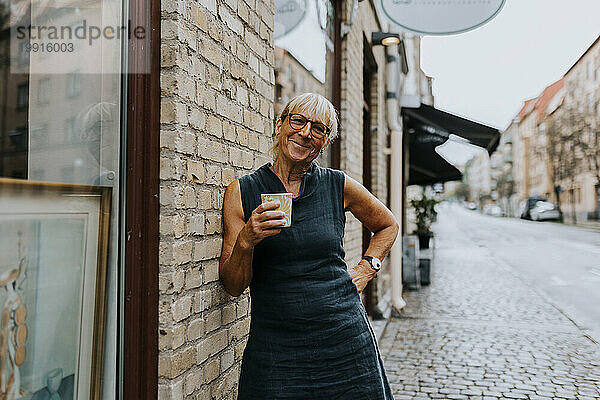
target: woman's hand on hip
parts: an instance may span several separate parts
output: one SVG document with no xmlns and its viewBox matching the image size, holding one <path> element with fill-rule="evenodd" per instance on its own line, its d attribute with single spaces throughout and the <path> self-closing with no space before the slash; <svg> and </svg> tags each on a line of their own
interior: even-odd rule
<svg viewBox="0 0 600 400">
<path fill-rule="evenodd" d="M 284 211 L 274 210 L 279 207 L 280 203 L 276 201 L 271 201 L 260 204 L 252 213 L 239 235 L 238 239 L 242 247 L 247 248 L 252 248 L 262 241 L 265 237 L 273 236 L 281 232 L 281 227 L 286 223 Z"/>
<path fill-rule="evenodd" d="M 361 260 L 356 266 L 349 270 L 353 282 L 357 288 L 358 292 L 361 293 L 364 289 L 370 280 L 372 280 L 376 274 L 376 272 L 370 265 L 366 260 Z"/>
</svg>

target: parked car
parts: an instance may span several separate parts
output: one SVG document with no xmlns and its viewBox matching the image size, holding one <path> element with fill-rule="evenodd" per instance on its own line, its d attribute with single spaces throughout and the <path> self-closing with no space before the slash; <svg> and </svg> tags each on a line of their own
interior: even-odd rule
<svg viewBox="0 0 600 400">
<path fill-rule="evenodd" d="M 498 206 L 494 204 L 488 204 L 484 206 L 483 211 L 482 209 L 483 214 L 498 217 L 503 216 L 504 214 L 501 208 Z"/>
<path fill-rule="evenodd" d="M 477 204 L 473 202 L 469 202 L 467 205 L 467 208 L 470 210 L 477 210 L 478 208 Z"/>
<path fill-rule="evenodd" d="M 545 201 L 538 201 L 535 205 L 530 211 L 530 215 L 532 220 L 536 221 L 549 220 L 560 220 L 560 213 L 558 209 L 552 203 Z"/>
<path fill-rule="evenodd" d="M 520 218 L 522 219 L 526 219 L 531 220 L 531 216 L 530 213 L 531 209 L 533 209 L 538 201 L 547 201 L 547 199 L 542 197 L 530 197 L 520 203 Z"/>
</svg>

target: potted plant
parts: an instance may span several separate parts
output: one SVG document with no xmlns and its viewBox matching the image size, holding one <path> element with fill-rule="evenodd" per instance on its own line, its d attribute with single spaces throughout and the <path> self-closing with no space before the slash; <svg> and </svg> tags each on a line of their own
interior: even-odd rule
<svg viewBox="0 0 600 400">
<path fill-rule="evenodd" d="M 410 201 L 411 206 L 413 207 L 415 211 L 417 228 L 414 233 L 419 237 L 420 249 L 429 248 L 429 241 L 433 234 L 431 230 L 431 224 L 436 220 L 437 214 L 435 210 L 435 205 L 439 203 L 436 199 L 428 197 L 424 191 L 420 199 L 414 199 Z"/>
</svg>

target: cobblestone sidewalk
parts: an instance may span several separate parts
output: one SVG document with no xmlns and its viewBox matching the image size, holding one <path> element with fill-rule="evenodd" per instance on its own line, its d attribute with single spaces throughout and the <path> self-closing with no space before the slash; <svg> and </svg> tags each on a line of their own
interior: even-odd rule
<svg viewBox="0 0 600 400">
<path fill-rule="evenodd" d="M 450 226 L 441 226 L 438 235 L 431 285 L 416 292 L 409 292 L 405 298 L 407 304 L 400 317 L 390 321 L 379 344 L 386 369 L 396 399 L 600 399 L 600 346 L 587 337 L 564 315 L 510 269 L 494 261 L 483 245 L 461 242 L 461 235 Z"/>
</svg>

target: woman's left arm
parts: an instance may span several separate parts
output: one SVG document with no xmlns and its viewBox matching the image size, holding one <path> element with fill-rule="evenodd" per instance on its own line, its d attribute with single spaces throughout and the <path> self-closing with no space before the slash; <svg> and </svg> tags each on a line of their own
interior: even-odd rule
<svg viewBox="0 0 600 400">
<path fill-rule="evenodd" d="M 345 211 L 350 211 L 373 235 L 370 240 L 369 245 L 363 256 L 371 256 L 383 260 L 391 248 L 396 238 L 399 229 L 399 225 L 391 211 L 362 185 L 352 178 L 345 174 L 344 195 L 344 207 Z M 349 270 L 351 276 L 360 294 L 367 284 L 376 274 L 366 260 L 361 260 L 357 265 Z"/>
</svg>

